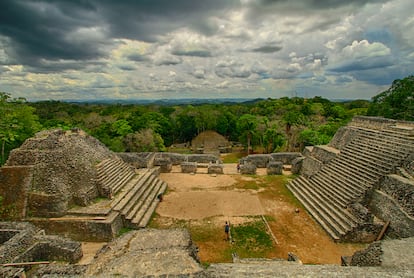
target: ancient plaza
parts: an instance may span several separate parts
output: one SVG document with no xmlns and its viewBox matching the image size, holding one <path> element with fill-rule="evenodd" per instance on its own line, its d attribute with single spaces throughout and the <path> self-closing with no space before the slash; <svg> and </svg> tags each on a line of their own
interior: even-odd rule
<svg viewBox="0 0 414 278">
<path fill-rule="evenodd" d="M 0 168 L 0 194 L 2 198 L 2 216 L 5 221 L 0 223 L 1 246 L 0 251 L 1 274 L 5 277 L 23 277 L 30 269 L 30 262 L 53 261 L 64 261 L 68 264 L 37 264 L 36 275 L 62 275 L 72 277 L 105 277 L 109 275 L 144 277 L 248 277 L 252 276 L 269 277 L 325 277 L 329 276 L 344 277 L 364 276 L 375 277 L 414 277 L 414 123 L 362 116 L 355 118 L 346 126 L 339 129 L 328 145 L 306 147 L 302 153 L 280 153 L 248 155 L 240 160 L 240 175 L 253 175 L 259 169 L 266 169 L 266 175 L 281 175 L 285 168 L 298 176 L 286 186 L 334 242 L 370 243 L 367 249 L 342 258 L 342 265 L 305 265 L 293 254 L 286 254 L 286 258 L 274 259 L 242 259 L 234 257 L 233 263 L 215 263 L 205 268 L 199 263 L 198 250 L 186 229 L 159 230 L 146 228 L 169 185 L 160 178 L 160 173 L 168 173 L 177 166 L 182 173 L 195 174 L 201 170 L 212 175 L 226 175 L 226 170 L 217 153 L 230 150 L 225 141 L 219 140 L 219 145 L 208 145 L 202 137 L 198 138 L 194 154 L 162 153 L 115 153 L 107 149 L 102 143 L 78 129 L 44 131 L 25 141 L 21 147 L 12 151 L 6 164 Z M 88 266 L 75 264 L 83 257 L 80 241 L 96 241 L 107 242 Z M 120 237 L 116 236 L 125 228 L 135 230 Z M 204 152 L 203 148 L 215 149 L 219 152 Z"/>
</svg>

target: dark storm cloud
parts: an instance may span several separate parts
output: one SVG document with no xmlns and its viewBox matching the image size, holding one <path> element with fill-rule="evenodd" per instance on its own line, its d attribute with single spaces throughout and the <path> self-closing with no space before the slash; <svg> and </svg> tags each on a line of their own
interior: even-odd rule
<svg viewBox="0 0 414 278">
<path fill-rule="evenodd" d="M 47 2 L 5 1 L 0 1 L 0 34 L 10 39 L 11 45 L 5 48 L 6 53 L 20 63 L 35 66 L 41 59 L 54 60 L 62 59 L 67 60 L 93 59 L 103 55 L 103 51 L 96 46 L 103 41 L 86 38 L 79 38 L 79 40 L 72 40 L 67 36 L 69 32 L 73 31 L 80 27 L 88 28 L 96 24 L 94 19 L 87 16 L 88 12 L 77 9 L 71 9 L 63 10 L 64 6 L 52 5 Z"/>
<path fill-rule="evenodd" d="M 182 50 L 174 50 L 176 51 L 172 51 L 171 54 L 179 56 L 188 56 L 205 57 L 211 57 L 212 55 L 210 51 L 206 50 L 188 50 L 190 51 Z"/>
<path fill-rule="evenodd" d="M 252 50 L 253 52 L 270 53 L 278 52 L 278 51 L 282 50 L 282 47 L 280 46 L 276 46 L 266 45 L 264 46 L 260 46 L 262 47 L 255 48 Z"/>
<path fill-rule="evenodd" d="M 143 1 L 111 1 L 107 0 L 65 1 L 47 1 L 5 0 L 0 2 L 0 35 L 9 39 L 11 43 L 5 46 L 5 50 L 12 62 L 35 67 L 43 67 L 42 60 L 91 60 L 105 57 L 113 44 L 113 39 L 121 38 L 136 39 L 147 41 L 156 41 L 157 37 L 177 28 L 188 26 L 206 34 L 211 34 L 215 27 L 206 20 L 209 13 L 216 13 L 224 10 L 234 4 L 236 1 L 189 1 L 183 0 L 173 1 L 165 0 Z"/>
</svg>

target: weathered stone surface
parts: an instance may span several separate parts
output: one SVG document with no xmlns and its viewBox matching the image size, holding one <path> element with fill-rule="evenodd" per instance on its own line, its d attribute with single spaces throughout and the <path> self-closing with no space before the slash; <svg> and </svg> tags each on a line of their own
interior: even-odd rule
<svg viewBox="0 0 414 278">
<path fill-rule="evenodd" d="M 240 166 L 240 173 L 243 174 L 249 174 L 253 175 L 256 174 L 257 167 L 255 167 L 257 166 L 251 163 L 246 163 L 241 165 Z"/>
<path fill-rule="evenodd" d="M 313 175 L 318 172 L 321 168 L 323 164 L 322 162 L 313 157 L 305 157 L 305 158 L 302 163 L 301 171 L 300 174 L 306 177 L 309 177 Z"/>
<path fill-rule="evenodd" d="M 254 155 L 249 155 L 245 157 L 242 159 L 242 163 L 246 164 L 253 164 L 258 168 L 266 168 L 269 161 L 272 160 L 272 156 L 269 154 L 252 154 Z"/>
<path fill-rule="evenodd" d="M 409 179 L 402 177 L 398 175 L 393 174 L 384 177 L 378 187 L 379 190 L 386 194 L 401 206 L 407 214 L 414 218 L 414 180 Z"/>
<path fill-rule="evenodd" d="M 46 261 L 65 261 L 71 263 L 77 262 L 83 255 L 80 243 L 61 237 L 46 235 L 38 228 L 28 223 L 22 222 L 0 222 L 0 235 L 3 240 L 0 247 L 0 263 L 16 263 L 23 262 Z"/>
<path fill-rule="evenodd" d="M 27 200 L 28 192 L 30 192 L 31 184 L 33 173 L 33 166 L 4 166 L 0 168 L 0 194 L 2 197 L 2 217 L 8 219 L 21 220 L 26 216 L 27 204 L 26 205 Z"/>
<path fill-rule="evenodd" d="M 339 150 L 332 147 L 321 145 L 317 145 L 319 146 L 314 146 L 314 147 L 311 153 L 312 156 L 323 163 L 324 164 L 328 163 L 337 156 L 340 152 Z"/>
<path fill-rule="evenodd" d="M 122 153 L 116 153 L 122 160 L 135 168 L 139 169 L 140 168 L 149 168 L 153 167 L 153 161 L 156 153 L 148 152 L 136 153 L 138 152 L 124 152 Z"/>
<path fill-rule="evenodd" d="M 370 244 L 368 248 L 364 250 L 358 251 L 354 253 L 351 259 L 350 265 L 353 266 L 380 266 L 381 264 L 381 259 L 382 253 L 381 246 L 381 242 L 375 242 L 371 244 Z"/>
<path fill-rule="evenodd" d="M 302 156 L 302 154 L 297 152 L 280 152 L 278 153 L 272 153 L 270 154 L 271 158 L 275 161 L 280 161 L 284 164 L 292 164 L 293 161 L 297 158 Z"/>
<path fill-rule="evenodd" d="M 219 159 L 216 155 L 208 154 L 191 154 L 193 155 L 188 155 L 186 156 L 186 160 L 187 162 L 206 163 L 215 163 L 220 160 Z"/>
<path fill-rule="evenodd" d="M 158 157 L 164 158 L 166 157 L 170 159 L 173 165 L 179 165 L 183 162 L 187 161 L 187 155 L 179 154 L 180 153 L 163 152 L 162 152 L 155 153 L 155 158 L 160 158 Z"/>
<path fill-rule="evenodd" d="M 8 166 L 31 165 L 33 168 L 33 178 L 31 182 L 31 190 L 37 197 L 29 198 L 29 202 L 28 206 L 33 208 L 32 215 L 35 217 L 37 212 L 43 216 L 55 217 L 63 215 L 68 207 L 75 205 L 85 206 L 90 203 L 92 199 L 96 198 L 99 194 L 96 182 L 97 178 L 97 172 L 95 166 L 98 162 L 108 158 L 119 159 L 115 154 L 110 151 L 101 143 L 81 130 L 77 130 L 63 131 L 59 129 L 55 130 L 38 132 L 35 137 L 27 139 L 19 148 L 12 151 L 6 164 Z M 49 211 L 39 209 L 43 200 L 46 202 L 44 207 L 48 207 Z M 53 196 L 53 199 L 44 198 L 40 195 L 49 196 Z M 31 199 L 38 203 L 30 203 Z M 56 205 L 52 205 L 53 201 Z"/>
<path fill-rule="evenodd" d="M 208 167 L 208 174 L 223 174 L 223 165 L 221 164 L 209 164 Z"/>
<path fill-rule="evenodd" d="M 154 159 L 154 166 L 160 166 L 160 172 L 162 173 L 166 173 L 171 172 L 172 168 L 172 163 L 170 158 L 168 157 L 158 157 Z"/>
<path fill-rule="evenodd" d="M 297 158 L 292 161 L 292 165 L 291 170 L 292 174 L 299 174 L 301 170 L 303 162 L 303 160 L 306 158 L 302 156 Z"/>
<path fill-rule="evenodd" d="M 279 161 L 270 161 L 267 165 L 267 174 L 270 175 L 281 175 L 283 170 L 283 162 Z"/>
<path fill-rule="evenodd" d="M 181 172 L 184 173 L 196 173 L 197 171 L 197 162 L 182 162 L 181 165 Z"/>
<path fill-rule="evenodd" d="M 201 271 L 202 269 L 198 262 L 197 249 L 193 244 L 190 235 L 188 231 L 179 229 L 166 230 L 144 229 L 146 230 L 133 231 L 126 234 L 110 243 L 99 252 L 95 261 L 88 269 L 86 274 L 89 276 L 99 276 L 113 274 L 130 277 L 142 277 L 149 275 L 169 277 L 173 275 L 190 275 Z"/>
<path fill-rule="evenodd" d="M 408 215 L 396 201 L 390 196 L 379 190 L 374 190 L 371 196 L 371 200 L 369 206 L 373 214 L 385 221 L 390 221 L 390 224 L 385 235 L 391 238 L 399 238 L 410 237 L 414 236 L 414 217 Z"/>
</svg>

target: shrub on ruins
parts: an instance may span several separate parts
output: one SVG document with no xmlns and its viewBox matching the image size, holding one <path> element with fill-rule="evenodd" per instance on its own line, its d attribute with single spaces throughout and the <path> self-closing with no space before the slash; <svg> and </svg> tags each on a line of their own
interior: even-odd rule
<svg viewBox="0 0 414 278">
<path fill-rule="evenodd" d="M 372 98 L 372 102 L 368 110 L 368 116 L 382 116 L 388 118 L 403 120 L 412 121 L 414 120 L 414 76 L 412 75 L 402 79 L 398 79 L 394 80 L 390 88 Z"/>
</svg>

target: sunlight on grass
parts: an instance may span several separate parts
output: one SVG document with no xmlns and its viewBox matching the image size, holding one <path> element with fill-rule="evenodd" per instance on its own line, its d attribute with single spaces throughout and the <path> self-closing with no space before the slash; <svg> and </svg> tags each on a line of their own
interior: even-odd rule
<svg viewBox="0 0 414 278">
<path fill-rule="evenodd" d="M 273 242 L 271 236 L 267 233 L 266 226 L 262 220 L 255 221 L 239 225 L 232 227 L 232 234 L 234 243 L 232 248 L 237 255 L 242 258 L 255 258 L 266 257 L 268 253 L 272 251 L 274 247 Z"/>
</svg>

